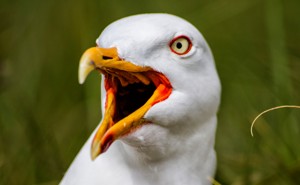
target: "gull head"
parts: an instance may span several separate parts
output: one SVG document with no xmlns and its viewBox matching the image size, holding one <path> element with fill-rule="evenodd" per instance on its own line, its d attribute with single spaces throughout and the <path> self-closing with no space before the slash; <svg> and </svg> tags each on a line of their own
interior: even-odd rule
<svg viewBox="0 0 300 185">
<path fill-rule="evenodd" d="M 79 72 L 79 83 L 83 83 L 90 72 L 94 70 L 99 71 L 102 75 L 101 97 L 103 114 L 101 123 L 96 132 L 91 147 L 92 160 L 107 150 L 114 141 L 119 139 L 132 146 L 141 146 L 149 144 L 167 142 L 169 136 L 178 136 L 178 140 L 184 135 L 195 133 L 202 124 L 216 115 L 220 99 L 220 83 L 216 71 L 213 57 L 209 47 L 201 33 L 191 24 L 183 19 L 169 14 L 143 14 L 124 18 L 112 23 L 104 30 L 96 41 L 97 46 L 86 50 L 80 61 Z"/>
</svg>

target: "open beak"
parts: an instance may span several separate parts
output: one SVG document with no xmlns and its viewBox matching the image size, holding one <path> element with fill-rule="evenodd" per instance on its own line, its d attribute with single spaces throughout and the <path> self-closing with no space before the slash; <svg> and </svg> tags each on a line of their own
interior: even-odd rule
<svg viewBox="0 0 300 185">
<path fill-rule="evenodd" d="M 101 72 L 104 76 L 104 85 L 106 92 L 106 98 L 104 114 L 102 122 L 93 139 L 91 149 L 91 157 L 93 161 L 97 156 L 106 151 L 115 140 L 130 133 L 144 124 L 149 123 L 149 121 L 145 120 L 143 117 L 152 106 L 168 98 L 172 91 L 172 87 L 167 77 L 149 67 L 138 66 L 132 63 L 119 58 L 116 48 L 104 48 L 94 47 L 85 51 L 85 52 L 81 58 L 79 68 L 79 83 L 83 84 L 89 73 L 95 69 Z"/>
</svg>

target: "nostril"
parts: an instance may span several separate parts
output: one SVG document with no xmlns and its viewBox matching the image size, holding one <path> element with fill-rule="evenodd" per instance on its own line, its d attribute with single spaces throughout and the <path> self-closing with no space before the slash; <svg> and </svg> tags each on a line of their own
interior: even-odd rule
<svg viewBox="0 0 300 185">
<path fill-rule="evenodd" d="M 113 59 L 113 57 L 107 56 L 106 56 L 101 57 L 105 60 Z"/>
</svg>

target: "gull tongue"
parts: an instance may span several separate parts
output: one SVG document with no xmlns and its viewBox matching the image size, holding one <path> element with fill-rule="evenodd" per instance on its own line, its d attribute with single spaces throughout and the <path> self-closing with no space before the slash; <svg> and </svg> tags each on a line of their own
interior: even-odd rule
<svg viewBox="0 0 300 185">
<path fill-rule="evenodd" d="M 91 156 L 93 160 L 99 155 L 107 150 L 113 141 L 131 132 L 135 128 L 141 125 L 146 122 L 143 117 L 150 108 L 155 104 L 166 99 L 171 93 L 171 89 L 163 84 L 160 84 L 146 103 L 141 107 L 132 113 L 115 124 L 108 126 L 113 122 L 112 118 L 114 114 L 115 108 L 115 96 L 112 90 L 107 91 L 107 100 L 106 109 L 103 121 L 93 140 Z"/>
</svg>

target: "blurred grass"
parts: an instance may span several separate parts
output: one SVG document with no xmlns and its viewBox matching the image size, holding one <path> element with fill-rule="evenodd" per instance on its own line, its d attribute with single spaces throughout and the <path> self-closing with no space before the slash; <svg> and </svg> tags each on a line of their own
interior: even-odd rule
<svg viewBox="0 0 300 185">
<path fill-rule="evenodd" d="M 299 110 L 284 109 L 268 113 L 258 120 L 255 126 L 254 139 L 250 135 L 250 124 L 254 117 L 267 108 L 283 104 L 300 104 L 300 74 L 300 19 L 298 15 L 300 0 L 243 0 L 163 1 L 158 0 L 148 1 L 118 0 L 113 1 L 103 0 L 72 1 L 0 0 L 0 11 L 0 184 L 57 184 L 80 148 L 100 120 L 99 76 L 94 73 L 83 87 L 77 84 L 77 74 L 78 60 L 85 49 L 95 44 L 95 40 L 105 26 L 119 18 L 133 14 L 149 12 L 166 12 L 178 15 L 188 20 L 201 30 L 212 48 L 223 87 L 222 104 L 220 108 L 216 147 L 218 154 L 218 169 L 216 179 L 223 184 L 243 185 L 250 184 L 300 184 L 300 149 L 299 145 L 300 117 Z"/>
</svg>

